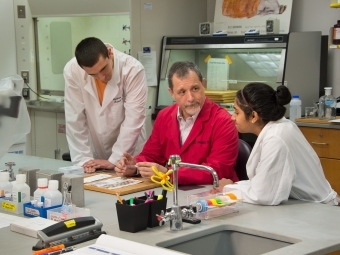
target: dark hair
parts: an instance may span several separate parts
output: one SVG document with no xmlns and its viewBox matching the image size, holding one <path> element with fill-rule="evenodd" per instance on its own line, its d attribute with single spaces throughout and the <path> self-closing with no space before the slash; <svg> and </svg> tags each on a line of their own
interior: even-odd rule
<svg viewBox="0 0 340 255">
<path fill-rule="evenodd" d="M 199 79 L 202 83 L 203 79 L 203 77 L 197 65 L 191 62 L 187 61 L 177 61 L 179 62 L 175 62 L 171 67 L 168 74 L 168 85 L 170 89 L 173 89 L 173 84 L 172 79 L 175 74 L 180 78 L 182 78 L 186 77 L 189 73 L 189 71 L 194 71 L 197 75 Z"/>
<path fill-rule="evenodd" d="M 286 111 L 285 105 L 291 102 L 291 94 L 289 90 L 286 86 L 281 85 L 275 90 L 267 84 L 261 83 L 250 83 L 243 88 L 243 90 L 239 90 L 236 95 L 237 102 L 240 107 L 244 112 L 247 119 L 249 119 L 252 113 L 252 111 L 256 111 L 257 113 L 262 119 L 264 123 L 268 123 L 270 121 L 275 121 L 281 119 L 284 115 Z"/>
<path fill-rule="evenodd" d="M 106 46 L 102 41 L 97 38 L 93 37 L 89 37 L 82 40 L 77 46 L 75 50 L 75 54 L 77 62 L 78 62 L 79 66 L 84 67 L 91 67 L 95 65 L 98 61 L 101 55 L 105 58 L 109 57 L 108 50 Z"/>
</svg>

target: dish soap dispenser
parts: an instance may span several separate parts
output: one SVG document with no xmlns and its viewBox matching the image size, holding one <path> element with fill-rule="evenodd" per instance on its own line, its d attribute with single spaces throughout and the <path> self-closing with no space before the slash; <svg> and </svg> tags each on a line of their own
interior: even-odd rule
<svg viewBox="0 0 340 255">
<path fill-rule="evenodd" d="M 336 99 L 331 94 L 332 87 L 325 87 L 325 95 L 320 97 L 319 102 L 319 111 L 318 113 L 319 119 L 324 120 L 331 120 L 336 118 Z"/>
</svg>

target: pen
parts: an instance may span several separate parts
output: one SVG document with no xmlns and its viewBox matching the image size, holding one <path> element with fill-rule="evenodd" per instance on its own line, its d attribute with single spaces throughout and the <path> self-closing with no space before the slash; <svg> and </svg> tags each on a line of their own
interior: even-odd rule
<svg viewBox="0 0 340 255">
<path fill-rule="evenodd" d="M 73 251 L 76 249 L 73 247 L 68 247 L 66 248 L 58 251 L 54 251 L 49 253 L 42 254 L 45 255 L 57 255 L 62 254 Z"/>
<path fill-rule="evenodd" d="M 43 255 L 47 253 L 48 254 L 50 252 L 58 251 L 60 252 L 63 248 L 64 250 L 65 246 L 64 244 L 59 244 L 61 245 L 58 245 L 46 248 L 41 250 L 35 251 L 34 250 L 33 255 Z"/>
</svg>

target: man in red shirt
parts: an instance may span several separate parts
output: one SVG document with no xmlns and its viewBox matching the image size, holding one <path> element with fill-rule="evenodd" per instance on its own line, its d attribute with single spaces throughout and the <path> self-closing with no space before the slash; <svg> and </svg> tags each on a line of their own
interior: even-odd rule
<svg viewBox="0 0 340 255">
<path fill-rule="evenodd" d="M 234 167 L 238 153 L 238 133 L 229 113 L 225 110 L 207 98 L 204 91 L 205 80 L 198 68 L 194 63 L 188 62 L 176 62 L 171 67 L 168 75 L 169 91 L 176 104 L 170 106 L 160 111 L 155 121 L 152 133 L 140 154 L 134 157 L 127 153 L 120 159 L 115 168 L 117 174 L 121 176 L 131 176 L 139 174 L 143 177 L 149 177 L 155 174 L 151 167 L 156 166 L 158 170 L 165 173 L 168 169 L 165 167 L 170 156 L 174 154 L 180 155 L 182 162 L 205 165 L 212 167 L 218 174 L 219 179 L 226 178 L 233 180 L 234 182 L 238 180 Z M 201 184 L 210 184 L 214 182 L 210 173 L 189 168 L 181 167 L 178 172 L 178 182 L 180 185 Z M 135 164 L 138 168 L 134 167 L 128 167 Z"/>
</svg>

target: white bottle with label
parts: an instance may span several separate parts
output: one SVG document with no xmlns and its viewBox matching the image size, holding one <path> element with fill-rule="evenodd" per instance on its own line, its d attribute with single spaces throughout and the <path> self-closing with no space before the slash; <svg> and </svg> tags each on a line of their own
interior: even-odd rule
<svg viewBox="0 0 340 255">
<path fill-rule="evenodd" d="M 332 87 L 325 87 L 325 95 L 320 97 L 319 102 L 318 115 L 319 119 L 324 120 L 328 120 L 335 119 L 336 117 L 336 106 L 337 102 L 335 98 L 331 94 Z"/>
<path fill-rule="evenodd" d="M 43 200 L 41 198 L 46 192 L 48 188 L 48 179 L 46 178 L 38 178 L 37 180 L 37 184 L 38 188 L 34 191 L 34 200 L 37 200 L 37 202 L 43 202 Z"/>
<path fill-rule="evenodd" d="M 301 100 L 299 99 L 299 95 L 293 95 L 292 99 L 290 103 L 290 120 L 294 122 L 296 118 L 301 118 Z"/>
<path fill-rule="evenodd" d="M 30 201 L 30 187 L 25 183 L 26 181 L 26 174 L 17 174 L 16 177 L 16 182 L 13 186 L 12 191 L 12 196 L 13 202 L 20 203 L 20 202 L 25 203 Z"/>
<path fill-rule="evenodd" d="M 0 197 L 5 197 L 6 194 L 11 194 L 12 190 L 12 185 L 9 181 L 9 172 L 0 172 Z"/>
<path fill-rule="evenodd" d="M 49 180 L 48 184 L 48 188 L 46 192 L 44 194 L 44 208 L 58 205 L 62 205 L 62 194 L 58 189 L 59 185 L 59 181 L 57 180 Z"/>
</svg>

